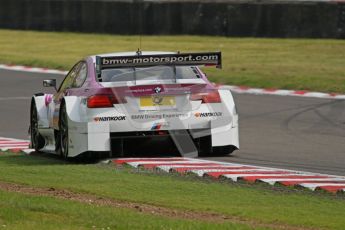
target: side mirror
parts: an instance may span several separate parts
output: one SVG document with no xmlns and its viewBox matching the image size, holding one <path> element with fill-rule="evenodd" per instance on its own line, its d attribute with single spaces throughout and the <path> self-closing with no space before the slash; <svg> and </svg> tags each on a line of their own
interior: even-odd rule
<svg viewBox="0 0 345 230">
<path fill-rule="evenodd" d="M 56 79 L 47 79 L 49 80 L 44 80 L 43 82 L 43 86 L 46 87 L 54 87 L 56 91 Z"/>
</svg>

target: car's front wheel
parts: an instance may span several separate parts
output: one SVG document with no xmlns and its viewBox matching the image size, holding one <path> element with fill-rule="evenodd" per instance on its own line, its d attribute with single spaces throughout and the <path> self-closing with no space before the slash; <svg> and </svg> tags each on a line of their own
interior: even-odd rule
<svg viewBox="0 0 345 230">
<path fill-rule="evenodd" d="M 31 103 L 30 118 L 30 131 L 31 143 L 31 147 L 37 151 L 42 148 L 43 148 L 45 143 L 44 140 L 44 139 L 39 132 L 38 127 L 38 115 L 36 105 L 34 101 Z"/>
<path fill-rule="evenodd" d="M 58 140 L 59 146 L 58 150 L 61 156 L 62 157 L 66 159 L 68 158 L 69 142 L 68 122 L 67 114 L 65 105 L 63 104 L 62 104 L 60 109 L 59 124 Z"/>
</svg>

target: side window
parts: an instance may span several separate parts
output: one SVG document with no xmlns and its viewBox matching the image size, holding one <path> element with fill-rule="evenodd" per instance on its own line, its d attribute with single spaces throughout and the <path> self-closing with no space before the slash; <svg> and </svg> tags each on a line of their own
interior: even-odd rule
<svg viewBox="0 0 345 230">
<path fill-rule="evenodd" d="M 71 70 L 65 78 L 60 87 L 58 91 L 60 92 L 72 87 L 73 83 L 80 66 L 80 63 L 77 63 Z"/>
<path fill-rule="evenodd" d="M 82 86 L 86 79 L 87 75 L 87 64 L 84 62 L 83 61 L 80 65 L 80 67 L 78 72 L 76 76 L 72 87 L 74 88 L 78 88 Z"/>
</svg>

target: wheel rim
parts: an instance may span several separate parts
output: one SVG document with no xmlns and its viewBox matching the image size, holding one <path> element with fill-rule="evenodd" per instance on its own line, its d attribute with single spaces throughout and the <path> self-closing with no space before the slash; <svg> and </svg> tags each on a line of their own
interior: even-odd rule
<svg viewBox="0 0 345 230">
<path fill-rule="evenodd" d="M 68 154 L 68 126 L 67 117 L 64 109 L 63 108 L 61 112 L 60 123 L 60 143 L 61 153 L 63 157 L 67 158 Z"/>
<path fill-rule="evenodd" d="M 33 108 L 32 111 L 31 122 L 30 126 L 31 136 L 32 146 L 35 150 L 37 148 L 38 144 L 39 134 L 38 129 L 37 112 L 35 108 Z"/>
</svg>

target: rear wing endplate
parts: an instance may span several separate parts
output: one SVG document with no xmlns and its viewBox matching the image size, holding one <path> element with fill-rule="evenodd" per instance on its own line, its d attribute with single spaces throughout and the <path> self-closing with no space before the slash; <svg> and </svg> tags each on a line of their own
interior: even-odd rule
<svg viewBox="0 0 345 230">
<path fill-rule="evenodd" d="M 211 66 L 216 66 L 217 68 L 221 68 L 221 52 L 210 52 L 206 53 L 187 53 L 167 54 L 147 55 L 143 55 L 139 54 L 134 56 L 114 56 L 104 57 L 96 56 L 96 71 L 99 75 L 103 69 L 117 68 L 136 67 L 146 67 L 163 65 L 184 66 L 196 66 L 200 65 Z"/>
</svg>

